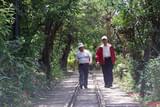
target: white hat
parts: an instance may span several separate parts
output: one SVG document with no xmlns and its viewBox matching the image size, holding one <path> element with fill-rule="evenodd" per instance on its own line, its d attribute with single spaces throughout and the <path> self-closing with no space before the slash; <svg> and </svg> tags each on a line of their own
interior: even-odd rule
<svg viewBox="0 0 160 107">
<path fill-rule="evenodd" d="M 102 36 L 101 40 L 106 39 L 107 40 L 108 39 L 107 36 L 103 35 L 105 36 Z"/>
<path fill-rule="evenodd" d="M 83 47 L 84 47 L 84 44 L 83 43 L 79 43 L 78 46 L 78 48 Z"/>
</svg>

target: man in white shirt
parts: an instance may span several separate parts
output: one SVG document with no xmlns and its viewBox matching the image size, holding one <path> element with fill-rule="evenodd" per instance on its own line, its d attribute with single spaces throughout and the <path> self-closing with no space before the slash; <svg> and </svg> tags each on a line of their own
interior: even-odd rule
<svg viewBox="0 0 160 107">
<path fill-rule="evenodd" d="M 88 79 L 89 65 L 90 64 L 92 63 L 92 56 L 90 52 L 88 50 L 84 49 L 84 47 L 83 43 L 79 43 L 78 48 L 79 50 L 76 55 L 76 60 L 78 61 L 79 67 L 79 78 L 80 88 L 82 89 L 84 85 L 84 88 L 89 88 L 87 87 L 88 83 Z"/>
<path fill-rule="evenodd" d="M 107 36 L 103 36 L 101 39 L 103 44 L 100 46 L 98 48 L 96 52 L 96 60 L 97 64 L 100 64 L 101 65 L 103 74 L 104 80 L 105 85 L 103 85 L 107 88 L 112 87 L 113 79 L 113 72 L 112 74 L 113 67 L 115 63 L 116 58 L 115 53 L 115 51 L 111 44 L 108 43 L 108 39 Z"/>
</svg>

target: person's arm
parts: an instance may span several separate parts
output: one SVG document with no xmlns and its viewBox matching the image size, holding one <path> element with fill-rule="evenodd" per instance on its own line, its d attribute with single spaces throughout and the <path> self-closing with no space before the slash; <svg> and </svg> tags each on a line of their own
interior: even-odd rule
<svg viewBox="0 0 160 107">
<path fill-rule="evenodd" d="M 115 64 L 116 57 L 114 48 L 112 46 L 110 49 L 111 53 L 112 63 Z"/>
<path fill-rule="evenodd" d="M 99 59 L 100 55 L 99 57 L 100 49 L 99 47 L 96 51 L 96 63 L 99 64 Z"/>
<path fill-rule="evenodd" d="M 88 51 L 89 57 L 89 64 L 92 64 L 92 53 Z"/>
</svg>

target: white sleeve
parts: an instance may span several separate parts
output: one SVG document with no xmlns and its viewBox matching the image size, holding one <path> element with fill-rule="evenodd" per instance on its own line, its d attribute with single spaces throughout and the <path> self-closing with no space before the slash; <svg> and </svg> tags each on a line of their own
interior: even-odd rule
<svg viewBox="0 0 160 107">
<path fill-rule="evenodd" d="M 88 53 L 90 59 L 90 63 L 92 63 L 92 56 L 91 52 L 87 50 L 86 52 Z"/>
</svg>

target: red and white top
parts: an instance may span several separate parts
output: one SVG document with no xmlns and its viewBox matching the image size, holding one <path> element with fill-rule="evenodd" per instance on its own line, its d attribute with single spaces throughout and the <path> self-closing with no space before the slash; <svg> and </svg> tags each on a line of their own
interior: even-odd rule
<svg viewBox="0 0 160 107">
<path fill-rule="evenodd" d="M 102 45 L 99 47 L 98 48 L 96 52 L 96 62 L 101 63 L 99 64 L 104 64 L 104 58 L 107 57 L 111 57 L 112 63 L 113 64 L 115 64 L 115 58 L 116 60 L 115 55 L 115 51 L 111 44 L 107 44 L 107 46 Z"/>
<path fill-rule="evenodd" d="M 101 47 L 103 47 L 103 57 L 106 58 L 104 57 L 108 58 L 106 57 L 111 57 L 110 49 L 111 45 L 107 45 L 107 46 L 102 45 Z"/>
</svg>

